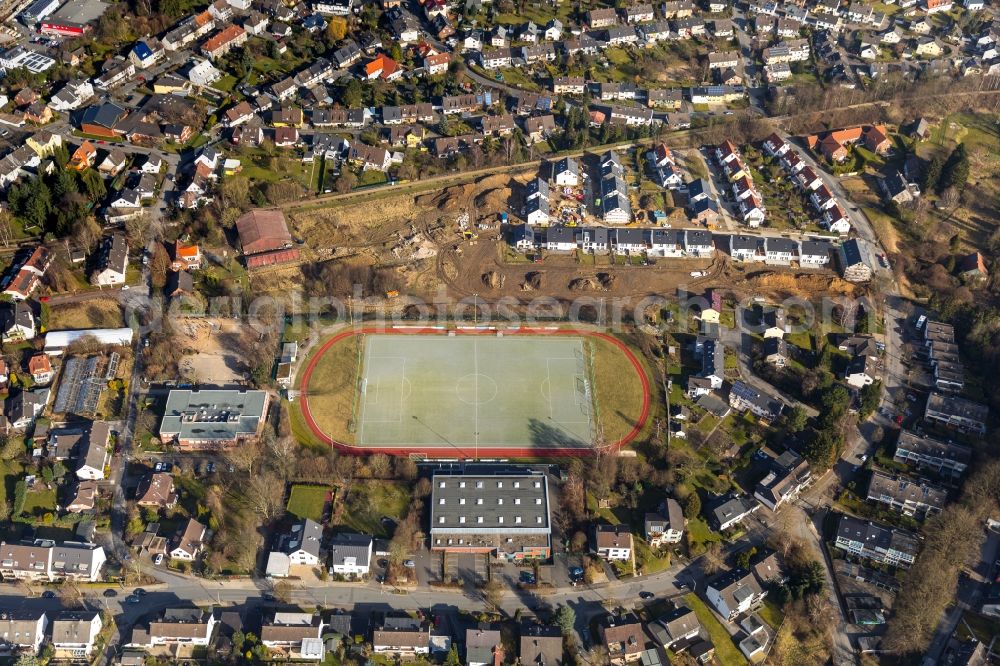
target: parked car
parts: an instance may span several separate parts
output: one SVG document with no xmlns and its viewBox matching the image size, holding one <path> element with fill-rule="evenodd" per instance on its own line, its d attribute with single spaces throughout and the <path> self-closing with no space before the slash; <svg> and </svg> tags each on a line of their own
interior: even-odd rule
<svg viewBox="0 0 1000 666">
<path fill-rule="evenodd" d="M 405 560 L 403 563 L 404 567 L 411 568 L 415 568 L 416 566 L 414 561 L 412 560 Z"/>
<path fill-rule="evenodd" d="M 161 553 L 162 554 L 157 554 L 154 560 L 154 565 L 159 566 L 163 563 L 164 559 L 164 555 Z"/>
</svg>

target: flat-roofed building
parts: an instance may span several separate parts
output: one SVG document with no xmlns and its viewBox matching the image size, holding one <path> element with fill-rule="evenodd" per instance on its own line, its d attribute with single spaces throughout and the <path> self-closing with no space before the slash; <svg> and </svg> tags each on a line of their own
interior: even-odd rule
<svg viewBox="0 0 1000 666">
<path fill-rule="evenodd" d="M 208 450 L 232 448 L 242 442 L 256 439 L 259 435 L 268 411 L 269 397 L 265 391 L 208 389 L 204 390 L 170 390 L 159 432 L 161 441 L 175 443 L 183 450 Z"/>
<path fill-rule="evenodd" d="M 431 550 L 476 553 L 489 553 L 498 559 L 513 561 L 548 558 L 551 553 L 551 534 L 550 501 L 545 474 L 525 470 L 492 474 L 439 473 L 434 475 L 431 502 Z"/>
</svg>

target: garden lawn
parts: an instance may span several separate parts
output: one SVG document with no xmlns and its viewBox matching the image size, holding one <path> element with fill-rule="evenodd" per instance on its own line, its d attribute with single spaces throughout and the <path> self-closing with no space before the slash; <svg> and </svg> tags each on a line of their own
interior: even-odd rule
<svg viewBox="0 0 1000 666">
<path fill-rule="evenodd" d="M 43 490 L 29 490 L 25 496 L 24 511 L 24 515 L 39 518 L 45 514 L 56 511 L 56 493 L 54 489 L 45 489 Z"/>
<path fill-rule="evenodd" d="M 337 496 L 343 500 L 343 510 L 339 521 L 356 532 L 382 537 L 391 536 L 388 526 L 382 519 L 387 518 L 398 523 L 405 517 L 411 502 L 411 492 L 403 483 L 374 480 L 354 483 Z"/>
<path fill-rule="evenodd" d="M 684 597 L 685 602 L 695 613 L 700 623 L 706 630 L 716 650 L 716 659 L 723 666 L 741 666 L 748 663 L 733 641 L 727 630 L 716 617 L 708 606 L 694 593 L 687 593 Z"/>
<path fill-rule="evenodd" d="M 287 507 L 289 513 L 300 519 L 310 519 L 319 522 L 322 518 L 327 496 L 333 490 L 327 486 L 299 485 L 293 485 L 290 492 Z"/>
</svg>

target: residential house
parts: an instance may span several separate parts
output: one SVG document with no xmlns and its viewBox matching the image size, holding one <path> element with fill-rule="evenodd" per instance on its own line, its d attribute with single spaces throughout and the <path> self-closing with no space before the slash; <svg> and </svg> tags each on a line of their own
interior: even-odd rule
<svg viewBox="0 0 1000 666">
<path fill-rule="evenodd" d="M 521 625 L 519 649 L 519 663 L 527 665 L 548 666 L 563 666 L 564 662 L 563 637 L 558 627 L 538 624 L 534 622 L 526 622 Z"/>
<path fill-rule="evenodd" d="M 51 625 L 52 645 L 55 651 L 54 657 L 58 659 L 90 659 L 96 643 L 103 626 L 101 615 L 97 610 L 65 610 L 55 615 Z"/>
<path fill-rule="evenodd" d="M 166 608 L 156 620 L 149 622 L 148 627 L 135 627 L 125 646 L 152 648 L 162 646 L 193 646 L 197 647 L 208 646 L 212 640 L 219 622 L 214 607 L 204 611 L 198 608 Z"/>
<path fill-rule="evenodd" d="M 612 561 L 625 561 L 632 559 L 633 537 L 627 525 L 610 525 L 602 524 L 595 527 L 594 545 L 592 551 L 603 558 Z"/>
<path fill-rule="evenodd" d="M 867 500 L 885 505 L 895 511 L 907 516 L 923 518 L 940 512 L 947 501 L 947 491 L 922 479 L 914 481 L 902 476 L 890 476 L 877 470 L 872 473 L 868 488 Z"/>
<path fill-rule="evenodd" d="M 661 513 L 645 513 L 644 524 L 646 538 L 652 548 L 659 548 L 666 544 L 677 543 L 681 541 L 686 523 L 683 512 L 678 502 L 672 498 L 667 498 L 664 502 Z"/>
<path fill-rule="evenodd" d="M 500 631 L 485 626 L 466 629 L 465 640 L 465 650 L 466 654 L 464 663 L 468 666 L 492 666 L 504 663 L 504 651 Z"/>
<path fill-rule="evenodd" d="M 384 618 L 382 626 L 373 632 L 372 647 L 375 653 L 405 658 L 409 658 L 430 653 L 430 636 L 429 627 L 423 621 L 408 617 L 389 616 Z"/>
<path fill-rule="evenodd" d="M 30 655 L 38 655 L 42 644 L 45 640 L 49 619 L 45 611 L 39 610 L 9 610 L 0 614 L 0 642 L 6 648 L 13 648 L 13 652 L 20 651 Z"/>
<path fill-rule="evenodd" d="M 262 623 L 260 635 L 261 643 L 289 659 L 308 661 L 320 661 L 325 657 L 324 635 L 327 625 L 320 614 L 289 611 L 276 611 L 268 614 Z"/>
<path fill-rule="evenodd" d="M 752 573 L 744 569 L 735 569 L 722 574 L 708 583 L 705 594 L 707 599 L 721 616 L 732 622 L 740 615 L 748 612 L 761 604 L 767 593 Z"/>
<path fill-rule="evenodd" d="M 174 540 L 173 548 L 169 553 L 171 559 L 182 561 L 194 561 L 203 550 L 206 527 L 194 519 L 189 519 L 182 529 L 178 533 Z"/>
<path fill-rule="evenodd" d="M 908 566 L 913 563 L 919 550 L 919 540 L 909 532 L 892 528 L 843 514 L 839 519 L 834 545 L 852 556 L 894 566 Z"/>
<path fill-rule="evenodd" d="M 96 421 L 91 423 L 90 427 L 78 444 L 76 476 L 80 479 L 99 480 L 105 479 L 105 469 L 108 464 L 111 452 L 109 448 L 111 428 L 107 422 Z"/>
<path fill-rule="evenodd" d="M 859 389 L 872 384 L 879 378 L 879 362 L 877 358 L 869 355 L 857 355 L 848 364 L 844 377 L 847 384 L 853 388 Z"/>
<path fill-rule="evenodd" d="M 91 543 L 75 542 L 56 542 L 49 540 L 36 540 L 17 543 L 0 542 L 0 575 L 9 580 L 49 581 L 70 580 L 85 582 L 96 582 L 100 577 L 100 572 L 107 558 L 102 547 Z"/>
<path fill-rule="evenodd" d="M 598 623 L 598 630 L 602 641 L 607 651 L 609 661 L 612 666 L 621 666 L 639 661 L 644 648 L 645 640 L 643 629 L 638 619 L 632 615 L 620 616 L 609 614 Z"/>
<path fill-rule="evenodd" d="M 871 255 L 871 251 L 869 245 L 858 239 L 852 238 L 841 244 L 838 250 L 838 256 L 841 272 L 845 280 L 853 282 L 865 282 L 871 280 L 875 266 L 875 261 Z"/>
<path fill-rule="evenodd" d="M 967 470 L 972 460 L 972 449 L 963 445 L 935 438 L 925 434 L 919 434 L 909 430 L 901 430 L 899 436 L 893 458 L 895 462 L 906 464 L 929 470 L 941 475 L 959 479 Z"/>
<path fill-rule="evenodd" d="M 770 460 L 770 469 L 767 475 L 758 483 L 753 496 L 770 510 L 775 511 L 788 501 L 795 498 L 811 479 L 811 472 L 808 462 L 800 456 L 789 450 Z"/>
<path fill-rule="evenodd" d="M 22 300 L 15 300 L 9 303 L 0 304 L 0 332 L 4 341 L 17 342 L 34 339 L 36 332 L 35 320 L 31 307 Z"/>
<path fill-rule="evenodd" d="M 330 543 L 331 562 L 330 569 L 333 574 L 345 576 L 369 576 L 373 552 L 373 538 L 367 535 L 347 533 L 341 533 L 333 537 Z"/>
<path fill-rule="evenodd" d="M 128 246 L 124 234 L 115 233 L 108 237 L 104 242 L 97 268 L 91 276 L 91 283 L 98 286 L 113 286 L 125 284 L 128 261 Z"/>
<path fill-rule="evenodd" d="M 724 531 L 740 523 L 754 512 L 759 509 L 759 505 L 751 499 L 740 496 L 735 496 L 727 499 L 711 510 L 712 524 L 720 531 Z"/>
<path fill-rule="evenodd" d="M 154 472 L 142 478 L 135 494 L 137 506 L 148 507 L 160 510 L 166 509 L 175 505 L 177 499 L 172 476 L 166 472 Z"/>
</svg>

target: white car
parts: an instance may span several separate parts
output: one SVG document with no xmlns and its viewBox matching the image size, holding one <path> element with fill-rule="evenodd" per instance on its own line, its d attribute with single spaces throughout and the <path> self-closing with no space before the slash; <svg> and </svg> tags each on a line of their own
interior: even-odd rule
<svg viewBox="0 0 1000 666">
<path fill-rule="evenodd" d="M 690 277 L 695 278 L 697 278 L 705 276 L 705 272 L 703 271 L 694 271 L 690 272 Z"/>
<path fill-rule="evenodd" d="M 154 565 L 158 566 L 162 564 L 164 559 L 164 555 L 162 553 L 158 554 L 157 554 L 154 560 Z"/>
</svg>

